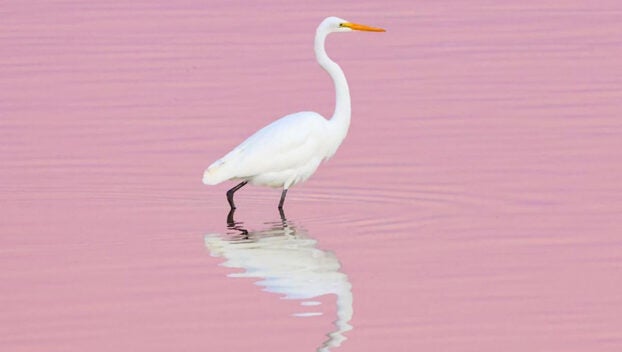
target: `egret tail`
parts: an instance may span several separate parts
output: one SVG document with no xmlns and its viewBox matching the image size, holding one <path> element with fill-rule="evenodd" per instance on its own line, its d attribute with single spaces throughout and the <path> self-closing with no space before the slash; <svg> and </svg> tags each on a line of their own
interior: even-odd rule
<svg viewBox="0 0 622 352">
<path fill-rule="evenodd" d="M 204 171 L 203 178 L 203 183 L 206 185 L 215 185 L 227 180 L 231 179 L 230 173 L 226 169 L 224 164 L 219 160 L 211 165 Z"/>
</svg>

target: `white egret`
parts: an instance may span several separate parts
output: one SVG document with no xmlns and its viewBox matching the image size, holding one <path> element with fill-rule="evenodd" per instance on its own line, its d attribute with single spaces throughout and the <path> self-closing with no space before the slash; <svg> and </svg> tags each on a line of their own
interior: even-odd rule
<svg viewBox="0 0 622 352">
<path fill-rule="evenodd" d="M 325 49 L 325 40 L 328 34 L 335 32 L 365 31 L 384 32 L 384 29 L 349 22 L 338 17 L 328 17 L 321 22 L 316 31 L 314 48 L 317 61 L 323 69 L 327 71 L 333 81 L 336 92 L 335 111 L 329 121 L 317 113 L 305 111 L 284 116 L 259 130 L 223 157 L 212 164 L 204 171 L 203 184 L 214 185 L 227 180 L 240 180 L 243 181 L 227 192 L 227 199 L 232 209 L 235 209 L 233 198 L 234 193 L 249 182 L 254 185 L 258 185 L 283 188 L 278 208 L 282 209 L 287 190 L 292 186 L 308 179 L 316 170 L 320 163 L 332 157 L 346 136 L 350 124 L 351 114 L 351 104 L 349 90 L 346 78 L 340 67 L 327 56 Z"/>
</svg>

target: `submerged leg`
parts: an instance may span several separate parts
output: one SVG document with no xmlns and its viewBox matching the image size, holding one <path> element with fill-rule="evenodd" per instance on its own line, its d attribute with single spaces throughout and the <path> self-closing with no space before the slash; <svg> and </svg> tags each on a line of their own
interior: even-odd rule
<svg viewBox="0 0 622 352">
<path fill-rule="evenodd" d="M 227 216 L 227 227 L 231 229 L 234 229 L 236 225 L 234 218 L 235 210 L 235 208 L 231 208 Z"/>
<path fill-rule="evenodd" d="M 287 221 L 286 216 L 282 208 L 278 208 L 278 209 L 282 223 L 284 227 L 287 225 Z"/>
<path fill-rule="evenodd" d="M 234 204 L 233 197 L 234 193 L 248 183 L 248 181 L 244 181 L 227 191 L 226 196 L 232 210 L 236 208 Z"/>
<path fill-rule="evenodd" d="M 244 239 L 248 239 L 248 231 L 243 227 L 243 223 L 241 222 L 237 222 L 234 220 L 235 208 L 231 208 L 227 216 L 227 228 L 231 230 L 235 230 L 240 232 L 240 234 Z"/>
<path fill-rule="evenodd" d="M 279 204 L 278 209 L 282 210 L 285 198 L 287 193 L 287 189 L 284 189 L 282 192 L 282 193 Z"/>
</svg>

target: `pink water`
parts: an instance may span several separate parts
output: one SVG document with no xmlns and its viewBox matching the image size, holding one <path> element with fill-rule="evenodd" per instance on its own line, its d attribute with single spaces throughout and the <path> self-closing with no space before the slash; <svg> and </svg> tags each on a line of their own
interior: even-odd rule
<svg viewBox="0 0 622 352">
<path fill-rule="evenodd" d="M 316 1 L 308 5 L 282 1 L 256 3 L 187 1 L 11 1 L 2 6 L 0 78 L 0 351 L 311 351 L 324 347 L 336 351 L 621 351 L 622 345 L 622 6 L 618 1 L 505 1 L 436 2 Z M 201 184 L 202 169 L 256 129 L 287 113 L 311 109 L 330 116 L 333 103 L 332 83 L 314 61 L 311 48 L 315 26 L 327 14 L 387 28 L 387 33 L 335 34 L 329 38 L 328 52 L 346 70 L 353 98 L 353 121 L 349 136 L 335 157 L 305 184 L 290 190 L 286 204 L 287 222 L 282 223 L 276 210 L 280 191 L 246 187 L 237 194 L 236 230 L 227 228 L 225 192 L 232 184 L 206 187 Z"/>
</svg>

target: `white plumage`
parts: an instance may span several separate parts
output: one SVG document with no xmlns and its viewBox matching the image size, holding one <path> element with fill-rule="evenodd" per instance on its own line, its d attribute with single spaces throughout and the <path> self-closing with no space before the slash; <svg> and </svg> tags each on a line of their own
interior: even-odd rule
<svg viewBox="0 0 622 352">
<path fill-rule="evenodd" d="M 227 192 L 227 199 L 234 210 L 233 193 L 249 182 L 256 185 L 284 188 L 278 208 L 281 208 L 287 191 L 291 186 L 306 180 L 314 173 L 322 161 L 326 160 L 334 154 L 346 136 L 349 127 L 351 114 L 350 97 L 347 81 L 340 67 L 328 57 L 325 51 L 325 40 L 327 35 L 334 32 L 343 32 L 355 30 L 374 31 L 384 31 L 383 29 L 352 23 L 336 17 L 328 17 L 317 27 L 315 41 L 315 52 L 318 63 L 326 70 L 333 80 L 336 92 L 336 107 L 332 117 L 329 121 L 316 112 L 302 112 L 291 114 L 273 122 L 256 132 L 227 154 L 209 166 L 204 172 L 203 183 L 207 185 L 214 185 L 227 180 L 242 180 L 240 184 Z"/>
<path fill-rule="evenodd" d="M 266 186 L 287 188 L 310 177 L 317 168 L 321 161 L 329 157 L 329 146 L 325 138 L 330 129 L 330 122 L 317 113 L 309 112 L 301 112 L 286 116 L 269 124 L 255 133 L 223 157 L 215 162 L 205 171 L 203 180 L 204 184 L 213 185 L 226 180 L 235 179 L 246 180 L 253 184 Z"/>
</svg>

